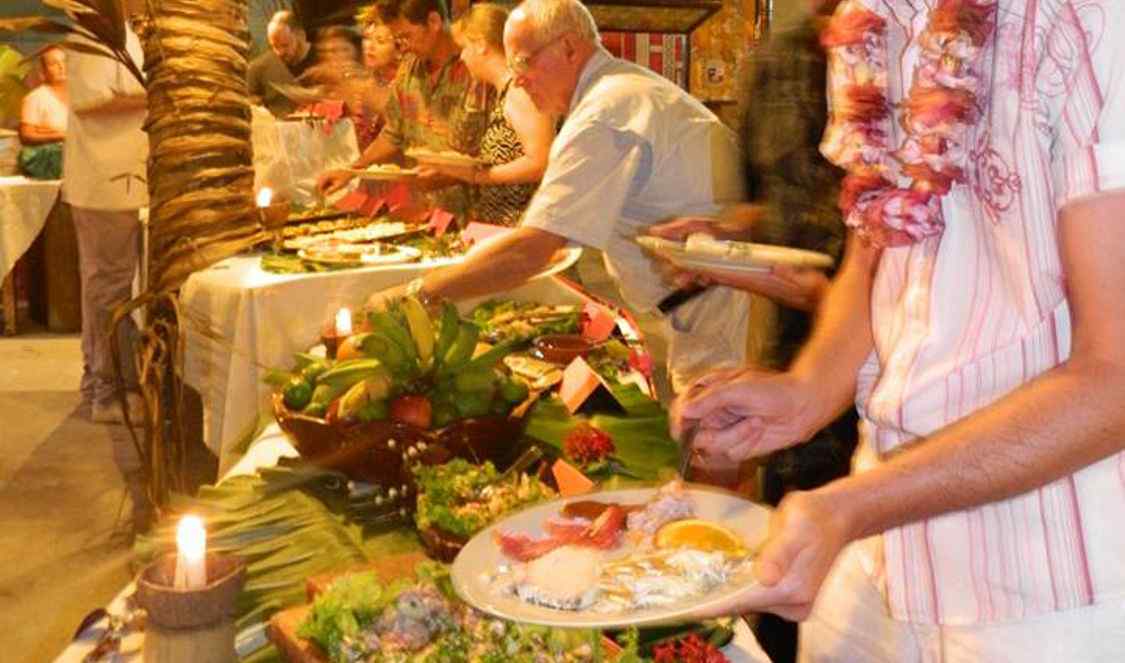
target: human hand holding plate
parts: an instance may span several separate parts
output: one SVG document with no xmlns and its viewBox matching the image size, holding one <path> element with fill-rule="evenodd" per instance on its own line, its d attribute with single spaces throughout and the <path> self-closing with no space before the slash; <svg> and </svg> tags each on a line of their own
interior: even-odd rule
<svg viewBox="0 0 1125 663">
<path fill-rule="evenodd" d="M 757 582 L 747 585 L 743 591 L 691 613 L 693 619 L 703 619 L 754 612 L 770 612 L 793 621 L 801 621 L 809 616 L 816 598 L 837 557 L 854 538 L 852 524 L 838 500 L 829 499 L 819 491 L 790 493 L 770 518 L 767 537 L 758 551 L 753 570 Z"/>
</svg>

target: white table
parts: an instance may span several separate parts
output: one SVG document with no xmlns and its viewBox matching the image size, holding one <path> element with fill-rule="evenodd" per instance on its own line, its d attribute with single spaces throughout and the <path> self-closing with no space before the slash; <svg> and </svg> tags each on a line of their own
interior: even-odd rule
<svg viewBox="0 0 1125 663">
<path fill-rule="evenodd" d="M 220 458 L 220 474 L 225 474 L 241 443 L 253 436 L 258 425 L 259 413 L 268 411 L 271 388 L 262 382 L 265 371 L 271 368 L 289 369 L 295 353 L 304 351 L 317 342 L 324 322 L 331 320 L 341 307 L 359 308 L 371 293 L 406 282 L 449 261 L 434 261 L 311 274 L 285 275 L 266 273 L 260 267 L 260 256 L 233 256 L 191 276 L 181 289 L 181 332 L 184 344 L 184 382 L 200 392 L 203 406 L 203 436 L 205 444 Z M 580 256 L 581 249 L 570 249 L 566 259 L 557 263 L 542 276 L 549 276 L 568 268 Z"/>
<path fill-rule="evenodd" d="M 15 294 L 9 274 L 19 259 L 27 250 L 42 230 L 59 194 L 61 184 L 60 180 L 41 181 L 19 176 L 0 177 L 0 278 L 3 282 L 2 291 L 5 319 L 5 332 L 11 334 L 15 332 Z"/>
</svg>

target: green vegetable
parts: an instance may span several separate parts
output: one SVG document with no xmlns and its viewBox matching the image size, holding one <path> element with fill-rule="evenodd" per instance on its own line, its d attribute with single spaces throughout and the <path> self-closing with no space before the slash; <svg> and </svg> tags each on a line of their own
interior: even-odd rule
<svg viewBox="0 0 1125 663">
<path fill-rule="evenodd" d="M 436 466 L 419 466 L 414 469 L 415 478 L 419 493 L 415 515 L 415 522 L 419 529 L 437 528 L 453 535 L 468 538 L 504 514 L 516 508 L 553 497 L 553 491 L 534 477 L 521 474 L 518 479 L 502 484 L 495 484 L 500 475 L 490 462 L 477 466 L 463 459 L 454 459 L 447 464 Z M 481 496 L 481 489 L 491 485 L 487 496 Z"/>
<path fill-rule="evenodd" d="M 345 575 L 336 581 L 315 600 L 308 616 L 298 629 L 298 636 L 314 641 L 328 653 L 333 661 L 344 661 L 341 645 L 345 637 L 356 637 L 368 625 L 409 586 L 405 581 L 383 586 L 374 572 Z"/>
<path fill-rule="evenodd" d="M 461 395 L 456 401 L 455 406 L 457 411 L 462 418 L 468 418 L 481 417 L 487 415 L 491 410 L 492 395 L 491 390 L 488 392 L 480 392 L 465 394 Z"/>
<path fill-rule="evenodd" d="M 311 383 L 315 383 L 317 379 L 331 367 L 329 361 L 319 359 L 308 363 L 301 369 L 301 376 Z"/>
<path fill-rule="evenodd" d="M 519 403 L 527 399 L 529 392 L 528 386 L 522 381 L 511 378 L 506 378 L 500 385 L 500 392 L 501 398 L 508 403 Z"/>
<path fill-rule="evenodd" d="M 312 385 L 302 377 L 293 376 L 286 385 L 283 391 L 283 399 L 286 406 L 292 410 L 302 410 L 312 401 L 313 389 Z"/>
<path fill-rule="evenodd" d="M 356 417 L 360 422 L 367 423 L 373 421 L 388 419 L 389 410 L 386 400 L 378 400 L 376 401 L 369 401 L 359 408 L 356 412 Z"/>
</svg>

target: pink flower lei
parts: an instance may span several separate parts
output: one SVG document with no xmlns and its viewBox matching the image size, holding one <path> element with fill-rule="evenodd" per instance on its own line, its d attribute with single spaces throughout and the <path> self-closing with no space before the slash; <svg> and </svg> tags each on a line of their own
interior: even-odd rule
<svg viewBox="0 0 1125 663">
<path fill-rule="evenodd" d="M 869 242 L 881 247 L 906 245 L 942 233 L 944 223 L 940 201 L 955 183 L 964 182 L 968 134 L 980 117 L 982 56 L 995 29 L 996 0 L 938 0 L 919 39 L 921 51 L 908 96 L 899 105 L 899 120 L 906 137 L 893 151 L 887 145 L 892 114 L 887 92 L 886 20 L 863 5 L 861 0 L 845 0 L 820 38 L 829 55 L 831 118 L 821 148 L 826 157 L 847 171 L 839 201 L 846 223 Z"/>
</svg>

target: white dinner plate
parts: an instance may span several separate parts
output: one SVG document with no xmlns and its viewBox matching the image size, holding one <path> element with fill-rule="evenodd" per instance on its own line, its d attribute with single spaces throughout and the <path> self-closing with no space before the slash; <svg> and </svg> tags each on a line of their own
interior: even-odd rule
<svg viewBox="0 0 1125 663">
<path fill-rule="evenodd" d="M 422 149 L 412 149 L 406 151 L 405 155 L 421 163 L 441 165 L 472 167 L 483 164 L 481 160 L 467 155 L 452 151 L 446 151 L 438 152 Z"/>
<path fill-rule="evenodd" d="M 730 253 L 719 255 L 688 250 L 684 243 L 651 236 L 640 236 L 634 239 L 638 244 L 666 258 L 678 266 L 690 269 L 747 272 L 764 272 L 777 265 L 805 268 L 828 269 L 835 263 L 832 257 L 823 253 L 774 245 L 714 240 L 712 244 L 730 248 Z"/>
<path fill-rule="evenodd" d="M 558 514 L 566 503 L 588 500 L 626 504 L 641 504 L 650 500 L 657 491 L 656 487 L 592 493 L 540 504 L 514 514 L 480 532 L 469 541 L 455 559 L 451 571 L 453 586 L 461 598 L 478 609 L 506 620 L 565 628 L 611 628 L 678 623 L 688 621 L 695 611 L 731 600 L 755 586 L 750 564 L 723 585 L 706 594 L 670 605 L 609 614 L 590 610 L 560 610 L 527 603 L 514 596 L 498 593 L 490 585 L 491 576 L 501 564 L 512 563 L 501 553 L 493 534 L 498 530 L 540 535 L 544 521 Z M 687 490 L 695 505 L 696 517 L 720 523 L 741 535 L 750 549 L 756 549 L 766 536 L 770 510 L 732 493 L 705 486 L 690 485 Z"/>
<path fill-rule="evenodd" d="M 299 250 L 298 255 L 301 259 L 326 265 L 337 266 L 372 266 L 398 264 L 415 260 L 421 256 L 421 252 L 411 247 L 382 244 L 377 243 L 361 245 L 337 245 L 321 250 L 314 247 Z"/>
</svg>

